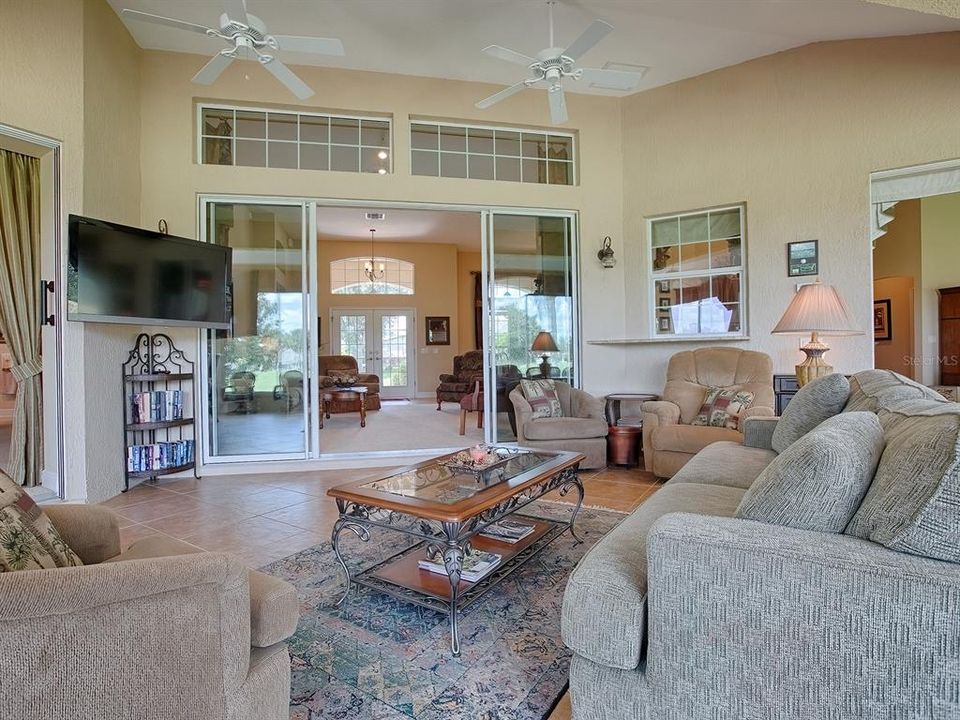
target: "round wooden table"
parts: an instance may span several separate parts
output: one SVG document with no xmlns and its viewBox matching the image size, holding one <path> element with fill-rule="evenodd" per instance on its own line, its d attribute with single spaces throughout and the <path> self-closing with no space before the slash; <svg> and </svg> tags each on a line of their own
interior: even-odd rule
<svg viewBox="0 0 960 720">
<path fill-rule="evenodd" d="M 607 460 L 608 464 L 632 466 L 639 466 L 642 444 L 642 426 L 610 426 L 608 430 L 607 443 L 608 447 Z"/>
</svg>

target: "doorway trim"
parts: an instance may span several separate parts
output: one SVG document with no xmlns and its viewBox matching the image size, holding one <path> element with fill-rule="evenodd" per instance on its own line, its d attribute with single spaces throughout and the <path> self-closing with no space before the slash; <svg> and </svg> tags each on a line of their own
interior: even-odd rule
<svg viewBox="0 0 960 720">
<path fill-rule="evenodd" d="M 65 434 L 64 413 L 63 326 L 66 316 L 64 285 L 66 281 L 66 266 L 63 249 L 63 239 L 66 222 L 62 206 L 62 144 L 59 140 L 9 125 L 0 123 L 0 144 L 6 149 L 40 159 L 41 165 L 41 183 L 46 186 L 45 175 L 52 181 L 48 187 L 41 188 L 41 198 L 47 190 L 52 190 L 49 216 L 41 211 L 41 233 L 45 220 L 50 223 L 49 227 L 52 238 L 53 268 L 55 281 L 53 290 L 55 313 L 54 337 L 55 355 L 55 408 L 50 408 L 46 402 L 40 420 L 45 427 L 48 423 L 48 413 L 52 410 L 55 414 L 53 424 L 56 429 L 55 443 L 57 462 L 56 471 L 51 478 L 45 472 L 41 474 L 40 482 L 33 490 L 41 488 L 57 498 L 63 499 L 66 495 L 65 480 Z M 44 242 L 41 234 L 41 258 L 44 250 Z M 41 259 L 40 273 L 42 278 L 43 271 Z M 44 438 L 45 445 L 51 438 Z"/>
</svg>

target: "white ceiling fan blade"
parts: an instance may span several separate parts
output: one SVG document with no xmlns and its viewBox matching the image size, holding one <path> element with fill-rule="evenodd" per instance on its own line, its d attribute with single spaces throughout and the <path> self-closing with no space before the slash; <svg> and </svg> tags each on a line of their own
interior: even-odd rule
<svg viewBox="0 0 960 720">
<path fill-rule="evenodd" d="M 227 17 L 231 20 L 237 21 L 245 25 L 249 25 L 249 21 L 248 19 L 244 0 L 224 0 L 224 6 Z"/>
<path fill-rule="evenodd" d="M 637 88 L 643 76 L 642 73 L 592 68 L 582 68 L 578 79 L 590 84 L 600 87 L 618 90 L 632 90 Z"/>
<path fill-rule="evenodd" d="M 608 34 L 615 28 L 607 22 L 597 19 L 561 54 L 576 60 L 597 44 Z"/>
<path fill-rule="evenodd" d="M 314 91 L 301 80 L 296 74 L 280 61 L 276 59 L 273 59 L 268 62 L 263 64 L 265 68 L 286 86 L 299 99 L 303 100 L 313 95 Z"/>
<path fill-rule="evenodd" d="M 509 62 L 526 66 L 533 64 L 536 60 L 531 57 L 510 49 L 497 45 L 490 45 L 482 49 L 482 52 L 492 57 Z"/>
<path fill-rule="evenodd" d="M 485 109 L 511 96 L 528 87 L 526 81 L 521 81 L 498 92 L 476 103 L 475 106 L 479 109 Z"/>
<path fill-rule="evenodd" d="M 326 38 L 283 35 L 273 35 L 281 50 L 328 55 L 343 56 L 345 52 L 342 42 L 335 38 Z"/>
<path fill-rule="evenodd" d="M 222 53 L 213 56 L 196 74 L 192 79 L 192 82 L 203 85 L 209 85 L 215 82 L 226 68 L 232 63 L 235 58 L 233 56 Z"/>
<path fill-rule="evenodd" d="M 125 18 L 162 25 L 206 35 L 212 29 L 199 25 L 179 20 L 133 10 L 129 9 L 122 9 L 121 13 Z"/>
<path fill-rule="evenodd" d="M 552 124 L 563 124 L 568 120 L 568 116 L 563 88 L 559 84 L 548 89 L 548 97 L 551 115 Z"/>
</svg>

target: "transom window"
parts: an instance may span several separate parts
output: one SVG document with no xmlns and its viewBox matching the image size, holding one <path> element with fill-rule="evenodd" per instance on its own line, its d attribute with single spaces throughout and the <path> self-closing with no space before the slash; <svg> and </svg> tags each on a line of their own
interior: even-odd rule
<svg viewBox="0 0 960 720">
<path fill-rule="evenodd" d="M 574 135 L 562 133 L 482 126 L 471 126 L 414 121 L 411 125 L 411 174 L 438 177 L 480 179 L 560 185 L 575 185 Z"/>
<path fill-rule="evenodd" d="M 199 161 L 203 164 L 358 172 L 387 174 L 391 167 L 391 128 L 389 119 L 277 111 L 252 108 L 204 105 L 198 108 Z"/>
<path fill-rule="evenodd" d="M 700 212 L 680 214 L 648 220 L 648 236 L 650 240 L 650 253 L 648 260 L 653 289 L 652 323 L 655 336 L 703 335 L 745 335 L 743 311 L 746 303 L 745 289 L 743 205 Z"/>
<path fill-rule="evenodd" d="M 330 261 L 330 273 L 331 293 L 345 295 L 414 295 L 414 264 L 403 260 L 383 257 L 373 258 L 374 269 L 378 272 L 383 271 L 383 277 L 371 282 L 364 269 L 371 262 L 371 258 L 367 256 Z"/>
</svg>

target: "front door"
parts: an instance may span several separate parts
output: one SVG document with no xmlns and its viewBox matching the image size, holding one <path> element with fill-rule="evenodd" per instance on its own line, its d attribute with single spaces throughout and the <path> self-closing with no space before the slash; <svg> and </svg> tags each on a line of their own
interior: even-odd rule
<svg viewBox="0 0 960 720">
<path fill-rule="evenodd" d="M 408 399 L 416 396 L 414 313 L 413 309 L 381 309 L 359 310 L 335 309 L 331 311 L 332 348 L 334 354 L 350 355 L 356 358 L 359 372 L 377 375 L 380 379 L 380 396 L 384 399 Z"/>
</svg>

